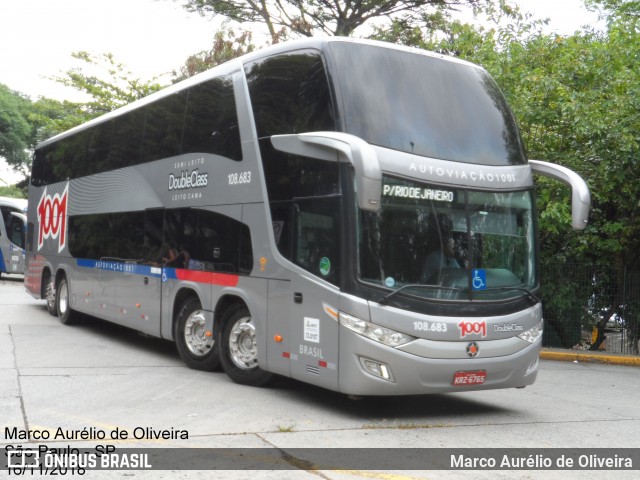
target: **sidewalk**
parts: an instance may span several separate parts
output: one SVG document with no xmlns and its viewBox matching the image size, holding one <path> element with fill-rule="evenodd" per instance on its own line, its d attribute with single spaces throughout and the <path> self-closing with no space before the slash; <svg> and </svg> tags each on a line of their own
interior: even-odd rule
<svg viewBox="0 0 640 480">
<path fill-rule="evenodd" d="M 549 360 L 577 362 L 584 363 L 600 363 L 631 366 L 640 366 L 640 356 L 617 354 L 599 351 L 572 350 L 566 349 L 542 348 L 540 355 L 541 359 Z"/>
</svg>

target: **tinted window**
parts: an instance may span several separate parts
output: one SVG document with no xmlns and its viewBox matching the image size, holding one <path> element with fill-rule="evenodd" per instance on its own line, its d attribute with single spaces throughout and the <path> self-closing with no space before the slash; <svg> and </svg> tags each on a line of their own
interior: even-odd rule
<svg viewBox="0 0 640 480">
<path fill-rule="evenodd" d="M 23 221 L 19 218 L 15 217 L 11 217 L 7 225 L 7 235 L 9 236 L 9 240 L 16 245 L 21 248 L 25 249 L 25 232 L 24 225 Z"/>
<path fill-rule="evenodd" d="M 114 120 L 113 138 L 108 161 L 109 168 L 120 168 L 139 163 L 146 113 L 144 109 L 139 109 L 119 117 Z"/>
<path fill-rule="evenodd" d="M 140 264 L 159 264 L 161 255 L 162 221 L 162 210 L 151 210 L 146 212 L 129 212 L 76 216 L 69 216 L 69 250 L 74 257 L 93 259 L 118 259 L 122 261 L 134 261 Z"/>
<path fill-rule="evenodd" d="M 338 162 L 326 161 L 286 154 L 275 150 L 268 139 L 263 139 L 260 143 L 270 205 L 271 215 L 277 247 L 282 255 L 289 259 L 293 259 L 294 253 L 295 236 L 300 232 L 294 231 L 294 220 L 299 211 L 296 201 L 306 198 L 320 202 L 323 197 L 340 194 Z"/>
<path fill-rule="evenodd" d="M 256 127 L 260 142 L 260 148 L 270 204 L 274 231 L 278 249 L 284 256 L 316 274 L 333 280 L 337 277 L 335 268 L 327 275 L 319 275 L 319 260 L 315 258 L 317 252 L 313 244 L 325 227 L 310 228 L 309 219 L 320 219 L 312 213 L 302 215 L 301 208 L 324 205 L 324 200 L 316 198 L 310 203 L 301 202 L 301 198 L 335 195 L 340 193 L 338 162 L 329 162 L 286 154 L 274 149 L 268 137 L 272 135 L 336 130 L 333 105 L 324 65 L 320 54 L 314 50 L 272 57 L 258 61 L 246 67 L 247 78 Z M 333 255 L 335 266 L 338 260 Z"/>
<path fill-rule="evenodd" d="M 334 111 L 324 66 L 320 55 L 316 52 L 303 52 L 272 57 L 249 64 L 246 68 L 248 84 L 258 136 L 262 137 L 278 134 L 299 133 L 324 130 L 335 130 Z"/>
<path fill-rule="evenodd" d="M 340 224 L 339 220 L 340 204 L 340 197 L 325 197 L 294 201 L 293 216 L 293 261 L 310 272 L 332 283 L 337 284 L 339 279 L 339 244 Z"/>
<path fill-rule="evenodd" d="M 275 241 L 281 254 L 298 265 L 316 275 L 334 284 L 338 284 L 339 280 L 340 252 L 339 244 L 340 234 L 340 222 L 341 196 L 326 196 L 324 197 L 312 197 L 271 203 L 271 209 Z"/>
<path fill-rule="evenodd" d="M 145 107 L 146 113 L 146 118 L 142 144 L 141 163 L 179 155 L 181 151 L 181 145 L 187 98 L 187 92 L 183 91 L 157 101 Z"/>
<path fill-rule="evenodd" d="M 333 162 L 288 154 L 278 151 L 273 148 L 269 139 L 262 139 L 260 144 L 268 192 L 270 201 L 290 200 L 297 197 L 321 196 L 339 193 L 339 171 L 337 159 Z"/>
<path fill-rule="evenodd" d="M 236 220 L 217 213 L 198 209 L 176 209 L 166 211 L 165 224 L 165 245 L 163 251 L 166 265 L 171 267 L 205 271 L 249 274 L 253 266 L 253 260 L 250 234 L 247 226 Z"/>
<path fill-rule="evenodd" d="M 341 112 L 346 132 L 353 134 L 372 144 L 434 158 L 471 163 L 495 165 L 524 164 L 525 159 L 518 131 L 512 115 L 501 92 L 487 72 L 470 65 L 388 48 L 336 42 L 329 45 L 335 61 L 333 73 L 339 87 Z"/>
<path fill-rule="evenodd" d="M 166 97 L 66 138 L 37 151 L 34 158 L 31 181 L 36 187 L 115 169 L 175 156 L 186 153 L 208 153 L 220 155 L 235 160 L 242 160 L 241 144 L 232 82 L 229 76 L 211 80 Z"/>
<path fill-rule="evenodd" d="M 212 212 L 196 209 L 182 209 L 164 210 L 155 210 L 76 216 L 69 217 L 69 250 L 74 257 L 93 259 L 114 259 L 136 263 L 206 271 L 249 274 L 252 270 L 253 262 L 251 239 L 248 227 L 237 220 Z"/>
<path fill-rule="evenodd" d="M 70 179 L 77 175 L 80 176 L 88 175 L 95 171 L 104 171 L 109 169 L 108 163 L 112 137 L 114 121 L 108 121 L 97 126 L 87 132 L 88 138 L 86 146 L 86 157 L 82 163 L 75 164 L 70 168 L 75 168 L 75 172 L 71 172 Z"/>
<path fill-rule="evenodd" d="M 18 213 L 22 213 L 22 212 L 19 208 L 8 206 L 0 206 L 0 211 L 2 215 L 2 220 L 6 226 L 8 222 L 10 217 L 9 218 L 10 213 L 14 212 Z M 8 226 L 7 229 L 8 231 Z"/>
<path fill-rule="evenodd" d="M 211 80 L 190 88 L 183 138 L 182 153 L 198 152 L 216 154 L 236 160 L 242 160 L 240 136 L 232 82 L 231 77 Z"/>
</svg>

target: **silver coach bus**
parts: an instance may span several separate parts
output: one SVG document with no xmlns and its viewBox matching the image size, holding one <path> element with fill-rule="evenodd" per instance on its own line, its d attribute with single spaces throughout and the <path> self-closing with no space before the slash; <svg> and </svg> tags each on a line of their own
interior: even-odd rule
<svg viewBox="0 0 640 480">
<path fill-rule="evenodd" d="M 23 199 L 8 197 L 0 197 L 0 211 L 1 215 L 0 224 L 0 276 L 3 274 L 23 274 L 25 261 L 26 224 L 27 200 Z"/>
<path fill-rule="evenodd" d="M 543 325 L 540 302 L 533 172 L 557 178 L 573 187 L 573 227 L 584 228 L 589 208 L 589 190 L 575 172 L 544 162 L 527 161 L 515 121 L 499 89 L 485 70 L 472 64 L 423 51 L 374 42 L 333 38 L 303 40 L 275 46 L 236 59 L 41 143 L 36 149 L 30 186 L 27 289 L 36 298 L 46 298 L 49 311 L 64 323 L 77 321 L 81 312 L 176 342 L 181 356 L 189 367 L 212 371 L 220 366 L 237 383 L 260 386 L 277 374 L 353 395 L 395 395 L 527 386 L 535 381 Z"/>
</svg>

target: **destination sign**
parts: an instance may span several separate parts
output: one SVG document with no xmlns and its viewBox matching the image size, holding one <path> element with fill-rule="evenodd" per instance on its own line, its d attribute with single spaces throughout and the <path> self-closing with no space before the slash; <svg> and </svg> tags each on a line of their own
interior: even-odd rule
<svg viewBox="0 0 640 480">
<path fill-rule="evenodd" d="M 455 198 L 455 192 L 451 191 L 426 188 L 414 186 L 397 185 L 383 184 L 383 196 L 408 199 L 429 200 L 443 202 L 454 202 Z"/>
</svg>

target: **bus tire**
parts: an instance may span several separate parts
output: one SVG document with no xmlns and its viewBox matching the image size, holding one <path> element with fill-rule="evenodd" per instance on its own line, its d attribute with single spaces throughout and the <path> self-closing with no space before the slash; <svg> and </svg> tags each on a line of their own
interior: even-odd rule
<svg viewBox="0 0 640 480">
<path fill-rule="evenodd" d="M 78 314 L 71 309 L 70 302 L 69 283 L 65 276 L 62 276 L 59 281 L 56 290 L 55 299 L 55 303 L 58 317 L 60 322 L 66 325 L 71 325 L 77 323 L 78 318 Z"/>
<path fill-rule="evenodd" d="M 219 352 L 213 335 L 207 336 L 205 333 L 205 317 L 203 313 L 201 303 L 197 297 L 193 296 L 186 299 L 180 308 L 175 326 L 174 336 L 179 354 L 187 366 L 193 369 L 205 371 L 219 370 L 220 364 Z"/>
<path fill-rule="evenodd" d="M 226 373 L 234 382 L 239 384 L 258 387 L 266 385 L 272 378 L 272 374 L 261 369 L 258 364 L 258 353 L 255 327 L 248 309 L 243 305 L 237 305 L 226 312 L 223 318 L 223 324 L 219 332 L 219 339 L 220 357 L 223 368 Z"/>
<path fill-rule="evenodd" d="M 47 310 L 50 315 L 54 316 L 58 316 L 57 304 L 56 299 L 56 293 L 54 279 L 50 276 L 48 276 L 45 281 L 45 295 Z"/>
</svg>

